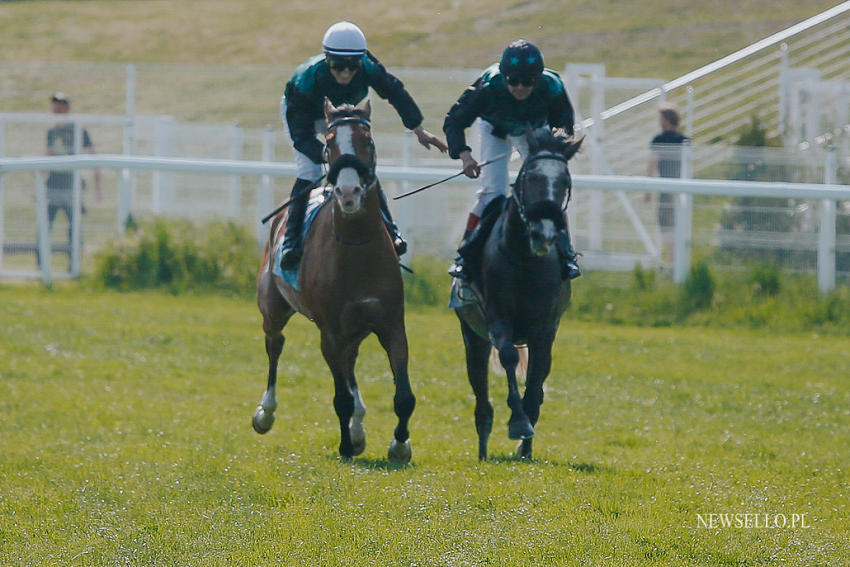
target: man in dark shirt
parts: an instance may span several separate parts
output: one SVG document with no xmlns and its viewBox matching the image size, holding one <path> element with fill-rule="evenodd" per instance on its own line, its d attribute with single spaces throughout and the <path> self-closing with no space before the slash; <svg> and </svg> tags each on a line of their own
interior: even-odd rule
<svg viewBox="0 0 850 567">
<path fill-rule="evenodd" d="M 488 204 L 498 197 L 506 195 L 508 183 L 508 158 L 495 162 L 482 169 L 472 155 L 463 132 L 477 119 L 481 120 L 481 161 L 489 161 L 502 154 L 509 155 L 514 146 L 525 159 L 528 148 L 524 135 L 527 129 L 546 127 L 563 130 L 571 136 L 574 132 L 574 111 L 558 73 L 544 67 L 542 54 L 537 47 L 523 40 L 517 40 L 508 45 L 499 62 L 486 69 L 474 83 L 466 89 L 446 115 L 443 128 L 447 138 L 450 158 L 461 159 L 464 172 L 469 178 L 477 178 L 480 174 L 482 187 L 478 192 L 478 200 L 469 215 L 463 240 L 456 259 L 448 272 L 454 277 L 467 278 L 469 274 L 463 268 L 468 255 L 477 256 L 479 245 L 485 239 L 498 214 L 483 215 Z M 568 230 L 563 228 L 557 240 L 563 276 L 572 279 L 581 274 L 571 245 Z"/>
<path fill-rule="evenodd" d="M 281 268 L 289 270 L 297 266 L 302 252 L 301 231 L 310 185 L 321 177 L 324 158 L 324 145 L 315 137 L 325 129 L 323 107 L 325 96 L 336 106 L 346 103 L 355 105 L 367 97 L 370 87 L 382 98 L 386 99 L 398 112 L 404 126 L 412 130 L 421 144 L 429 149 L 432 145 L 443 152 L 447 150 L 445 143 L 425 130 L 422 125 L 423 117 L 418 107 L 400 80 L 388 72 L 384 67 L 366 48 L 366 37 L 355 24 L 343 21 L 332 25 L 326 32 L 323 39 L 323 54 L 316 55 L 299 66 L 286 86 L 281 103 L 282 118 L 295 150 L 297 177 L 292 189 L 284 244 L 281 256 Z M 379 189 L 382 211 L 397 253 L 401 256 L 406 250 L 406 244 L 392 220 L 383 192 Z"/>
<path fill-rule="evenodd" d="M 46 181 L 49 229 L 52 228 L 58 212 L 63 210 L 68 220 L 68 240 L 69 246 L 72 238 L 72 216 L 74 175 L 72 171 L 50 171 Z M 59 122 L 48 130 L 46 142 L 47 155 L 54 156 L 71 155 L 75 154 L 75 124 L 71 122 Z M 63 92 L 57 92 L 51 96 L 51 109 L 54 114 L 61 115 L 67 115 L 70 111 L 70 100 Z M 94 146 L 87 130 L 83 129 L 81 135 L 81 148 L 84 153 L 96 153 Z M 95 188 L 95 196 L 97 200 L 101 200 L 101 185 L 100 172 L 97 168 L 94 172 Z M 84 180 L 81 188 L 85 187 Z"/>
<path fill-rule="evenodd" d="M 680 122 L 680 114 L 674 106 L 668 104 L 660 106 L 659 113 L 659 119 L 662 132 L 655 136 L 651 143 L 652 153 L 648 168 L 647 175 L 669 178 L 679 178 L 681 173 L 682 146 L 689 139 L 678 130 Z M 673 226 L 673 195 L 668 193 L 659 193 L 658 204 L 658 223 L 663 233 L 670 232 Z"/>
</svg>

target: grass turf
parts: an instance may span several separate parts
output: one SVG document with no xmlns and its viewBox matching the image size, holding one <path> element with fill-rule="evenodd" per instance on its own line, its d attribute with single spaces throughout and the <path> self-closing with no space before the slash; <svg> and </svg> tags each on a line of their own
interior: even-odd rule
<svg viewBox="0 0 850 567">
<path fill-rule="evenodd" d="M 249 421 L 264 389 L 266 365 L 259 315 L 251 301 L 217 296 L 94 292 L 65 283 L 50 292 L 33 285 L 0 287 L 0 558 L 8 565 L 246 565 L 250 564 L 513 565 L 839 565 L 847 563 L 847 475 L 850 398 L 846 384 L 850 360 L 844 337 L 693 328 L 640 328 L 563 320 L 531 462 L 515 462 L 507 435 L 504 379 L 490 378 L 496 418 L 489 462 L 477 462 L 472 395 L 464 374 L 459 331 L 446 309 L 420 308 L 408 312 L 412 381 L 419 401 L 412 421 L 413 465 L 396 468 L 384 458 L 394 423 L 391 378 L 385 356 L 372 338 L 363 346 L 357 372 L 367 406 L 367 450 L 351 463 L 339 462 L 331 380 L 319 352 L 317 330 L 300 315 L 290 323 L 280 374 L 278 420 L 269 435 L 258 436 Z M 710 513 L 786 515 L 805 514 L 807 528 L 705 528 L 699 521 Z"/>
</svg>

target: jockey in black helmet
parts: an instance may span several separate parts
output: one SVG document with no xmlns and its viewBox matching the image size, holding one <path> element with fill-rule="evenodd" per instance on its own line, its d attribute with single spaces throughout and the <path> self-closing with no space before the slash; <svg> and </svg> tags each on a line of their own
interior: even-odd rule
<svg viewBox="0 0 850 567">
<path fill-rule="evenodd" d="M 443 141 L 423 129 L 423 115 L 400 80 L 388 72 L 384 67 L 366 48 L 366 39 L 359 27 L 343 20 L 329 27 L 323 38 L 323 53 L 312 57 L 297 67 L 294 75 L 287 84 L 281 102 L 281 117 L 294 147 L 297 172 L 291 195 L 291 201 L 281 259 L 282 269 L 292 269 L 298 265 L 302 252 L 301 229 L 308 196 L 307 188 L 322 177 L 322 164 L 324 160 L 324 147 L 317 137 L 317 133 L 324 131 L 323 101 L 326 96 L 336 106 L 346 103 L 355 105 L 367 97 L 370 87 L 396 109 L 405 127 L 412 129 L 421 144 L 427 148 L 432 145 L 444 152 L 448 149 Z M 397 253 L 402 256 L 408 246 L 392 220 L 384 193 L 379 189 L 381 206 L 387 228 Z"/>
<path fill-rule="evenodd" d="M 524 137 L 526 129 L 543 127 L 560 128 L 570 135 L 574 135 L 574 112 L 562 81 L 557 73 L 544 67 L 543 56 L 538 48 L 524 40 L 518 40 L 509 44 L 503 53 L 499 63 L 487 68 L 473 84 L 466 89 L 447 114 L 443 126 L 451 158 L 462 160 L 464 172 L 471 178 L 481 177 L 482 188 L 478 192 L 478 201 L 469 215 L 462 245 L 459 249 L 457 258 L 448 272 L 454 277 L 467 278 L 469 274 L 463 267 L 467 256 L 477 255 L 498 215 L 497 210 L 481 219 L 487 205 L 497 197 L 507 193 L 508 179 L 508 159 L 494 162 L 482 169 L 472 156 L 470 147 L 466 144 L 465 131 L 477 118 L 481 119 L 481 160 L 486 161 L 511 152 L 515 146 L 525 159 L 528 147 Z M 570 240 L 568 229 L 561 230 L 556 242 L 562 265 L 562 275 L 566 280 L 578 277 L 580 272 Z"/>
</svg>

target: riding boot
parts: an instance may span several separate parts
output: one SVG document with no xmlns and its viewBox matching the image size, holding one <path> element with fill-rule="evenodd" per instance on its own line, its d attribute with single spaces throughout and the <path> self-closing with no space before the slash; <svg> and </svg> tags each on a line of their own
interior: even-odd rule
<svg viewBox="0 0 850 567">
<path fill-rule="evenodd" d="M 473 231 L 467 231 L 462 242 L 457 251 L 458 255 L 448 271 L 449 275 L 468 281 L 470 275 L 476 272 L 479 266 L 484 245 L 492 229 L 501 214 L 504 197 L 498 197 L 487 205 L 477 226 Z"/>
<path fill-rule="evenodd" d="M 306 207 L 309 199 L 309 187 L 313 185 L 311 181 L 299 178 L 295 182 L 290 197 L 290 203 L 288 207 L 288 218 L 286 226 L 280 264 L 282 270 L 292 270 L 297 267 L 303 252 L 302 229 Z"/>
<path fill-rule="evenodd" d="M 556 247 L 561 263 L 561 276 L 563 280 L 574 279 L 580 276 L 581 272 L 576 261 L 577 255 L 572 246 L 570 236 L 566 228 L 558 231 L 556 238 Z"/>
<path fill-rule="evenodd" d="M 407 250 L 407 243 L 401 235 L 398 227 L 393 221 L 385 195 L 379 183 L 378 192 L 382 216 L 386 227 L 396 252 L 398 256 L 404 255 Z"/>
</svg>

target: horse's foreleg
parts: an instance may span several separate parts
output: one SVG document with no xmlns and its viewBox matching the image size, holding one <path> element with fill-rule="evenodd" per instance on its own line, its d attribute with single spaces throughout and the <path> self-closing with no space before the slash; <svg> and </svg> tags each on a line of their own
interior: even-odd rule
<svg viewBox="0 0 850 567">
<path fill-rule="evenodd" d="M 354 375 L 354 369 L 356 360 L 357 350 L 355 349 L 353 355 L 349 356 L 348 367 L 348 373 L 350 385 L 354 403 L 354 408 L 349 428 L 354 457 L 364 452 L 366 445 L 366 431 L 363 425 L 363 421 L 366 411 L 365 405 Z"/>
<path fill-rule="evenodd" d="M 354 411 L 355 403 L 353 394 L 349 384 L 347 373 L 348 366 L 344 348 L 340 348 L 336 341 L 331 338 L 327 332 L 323 332 L 321 340 L 321 350 L 333 376 L 335 391 L 333 402 L 335 411 L 339 420 L 341 438 L 339 448 L 340 455 L 345 459 L 350 459 L 354 454 L 354 448 L 352 444 L 350 429 L 350 424 Z"/>
<path fill-rule="evenodd" d="M 393 328 L 376 333 L 381 344 L 387 353 L 394 379 L 395 388 L 394 401 L 394 411 L 398 418 L 398 422 L 388 452 L 389 460 L 405 463 L 411 461 L 412 451 L 409 436 L 408 424 L 415 407 L 415 397 L 412 391 L 408 374 L 408 346 L 403 321 Z"/>
<path fill-rule="evenodd" d="M 523 408 L 533 427 L 537 425 L 544 396 L 543 385 L 551 370 L 551 348 L 552 340 L 546 340 L 529 346 L 529 361 L 528 374 L 525 393 L 523 397 Z M 517 457 L 526 458 L 532 458 L 532 438 L 521 440 L 517 448 Z"/>
<path fill-rule="evenodd" d="M 491 347 L 490 342 L 478 335 L 461 319 L 461 328 L 465 347 L 467 372 L 468 378 L 476 399 L 475 414 L 475 422 L 479 445 L 479 460 L 485 460 L 487 456 L 488 439 L 492 430 L 493 416 L 493 407 L 489 400 L 488 381 L 488 360 Z"/>
<path fill-rule="evenodd" d="M 498 351 L 500 362 L 506 372 L 508 387 L 507 403 L 512 413 L 508 423 L 508 436 L 512 439 L 524 439 L 531 438 L 534 434 L 534 429 L 524 410 L 517 382 L 516 371 L 519 361 L 519 353 L 512 340 L 512 333 L 505 329 L 500 332 L 498 327 L 491 325 L 491 341 Z"/>
</svg>

